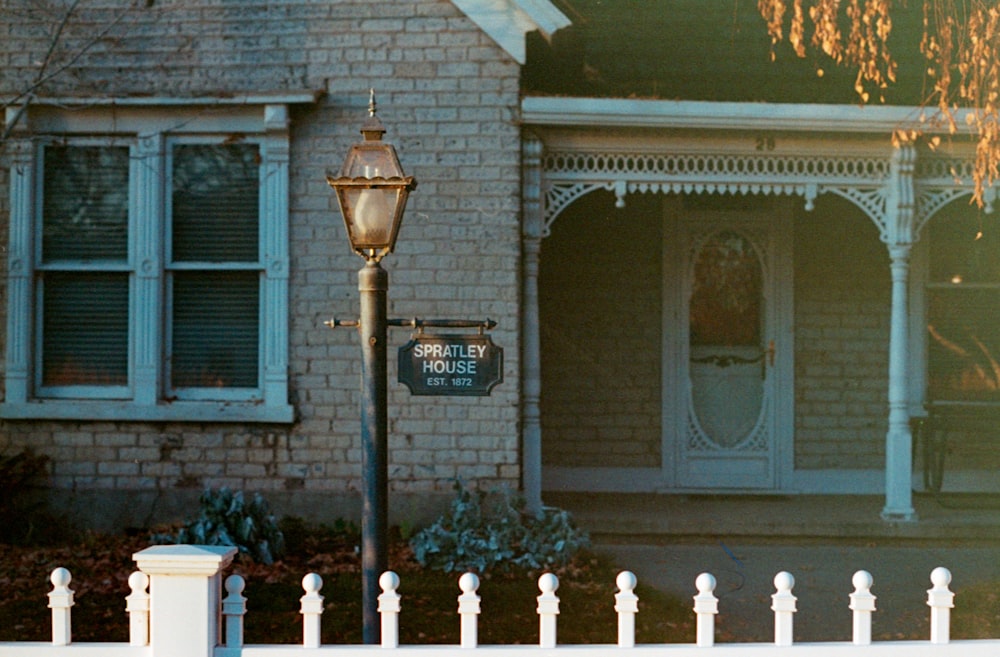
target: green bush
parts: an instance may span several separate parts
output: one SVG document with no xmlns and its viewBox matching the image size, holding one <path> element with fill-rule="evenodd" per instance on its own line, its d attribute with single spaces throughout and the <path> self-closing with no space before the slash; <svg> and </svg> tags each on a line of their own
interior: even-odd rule
<svg viewBox="0 0 1000 657">
<path fill-rule="evenodd" d="M 580 549 L 590 544 L 587 534 L 575 526 L 570 514 L 565 510 L 545 507 L 538 515 L 527 512 L 524 499 L 506 489 L 489 496 L 480 491 L 469 491 L 458 482 L 455 486 L 456 494 L 449 511 L 428 527 L 418 532 L 410 541 L 416 559 L 421 565 L 446 572 L 473 571 L 483 573 L 495 568 L 504 571 L 516 568 L 528 570 L 549 569 L 566 565 Z"/>
<path fill-rule="evenodd" d="M 171 542 L 180 544 L 221 545 L 238 547 L 239 553 L 261 563 L 270 564 L 284 554 L 284 536 L 266 501 L 259 493 L 255 493 L 250 502 L 245 502 L 243 493 L 224 487 L 217 489 L 208 489 L 200 497 L 200 512 L 197 518 L 186 523 L 175 536 L 163 535 L 153 536 L 155 541 L 163 543 Z"/>
</svg>

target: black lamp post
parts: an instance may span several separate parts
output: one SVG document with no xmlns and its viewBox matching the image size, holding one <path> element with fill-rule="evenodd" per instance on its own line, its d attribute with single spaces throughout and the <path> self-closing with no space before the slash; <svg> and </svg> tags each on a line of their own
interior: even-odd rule
<svg viewBox="0 0 1000 657">
<path fill-rule="evenodd" d="M 381 141 L 385 129 L 377 117 L 373 90 L 369 105 L 369 117 L 361 129 L 365 140 L 351 146 L 338 177 L 327 175 L 327 182 L 335 190 L 352 249 L 366 260 L 365 266 L 359 272 L 360 319 L 358 327 L 361 338 L 362 362 L 361 401 L 362 478 L 362 595 L 365 644 L 377 644 L 380 639 L 380 624 L 377 611 L 378 579 L 387 567 L 387 500 L 388 494 L 387 435 L 387 306 L 388 274 L 380 265 L 380 260 L 393 250 L 409 193 L 417 185 L 413 177 L 404 175 L 393 146 Z"/>
</svg>

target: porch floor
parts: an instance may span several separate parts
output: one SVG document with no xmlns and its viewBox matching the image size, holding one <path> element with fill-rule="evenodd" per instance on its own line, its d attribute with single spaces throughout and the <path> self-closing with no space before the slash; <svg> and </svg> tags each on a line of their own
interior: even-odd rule
<svg viewBox="0 0 1000 657">
<path fill-rule="evenodd" d="M 764 540 L 860 540 L 887 539 L 973 542 L 1000 541 L 1000 494 L 914 494 L 915 521 L 885 521 L 880 515 L 885 503 L 884 496 L 818 495 L 713 495 L 584 493 L 548 492 L 543 495 L 544 504 L 569 510 L 579 526 L 588 531 L 595 543 L 656 543 L 687 539 L 734 537 Z"/>
</svg>

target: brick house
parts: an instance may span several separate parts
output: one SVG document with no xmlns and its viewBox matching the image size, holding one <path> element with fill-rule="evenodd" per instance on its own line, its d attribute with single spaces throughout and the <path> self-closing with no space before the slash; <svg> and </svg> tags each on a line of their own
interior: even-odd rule
<svg viewBox="0 0 1000 657">
<path fill-rule="evenodd" d="M 503 384 L 484 397 L 418 397 L 396 383 L 390 357 L 390 488 L 395 521 L 420 521 L 450 495 L 453 479 L 520 486 L 533 505 L 548 491 L 885 493 L 885 517 L 912 518 L 911 490 L 922 486 L 910 426 L 930 401 L 989 404 L 997 394 L 996 337 L 989 324 L 1000 275 L 981 257 L 997 245 L 993 218 L 968 206 L 971 144 L 955 141 L 934 152 L 889 138 L 914 117 L 914 89 L 903 88 L 886 106 L 857 107 L 846 82 L 820 81 L 806 62 L 767 63 L 766 36 L 741 2 L 695 11 L 690 0 L 652 2 L 627 16 L 596 0 L 286 0 L 282 1 L 156 0 L 128 9 L 96 0 L 65 22 L 53 56 L 40 68 L 59 20 L 40 3 L 7 3 L 8 37 L 0 48 L 8 136 L 0 157 L 0 218 L 8 224 L 1 449 L 31 448 L 50 457 L 52 493 L 100 526 L 133 525 L 184 514 L 204 486 L 262 490 L 279 510 L 329 519 L 356 515 L 360 477 L 358 347 L 355 332 L 325 327 L 326 319 L 356 315 L 358 258 L 351 253 L 325 173 L 337 170 L 366 115 L 369 87 L 376 90 L 381 118 L 406 170 L 418 180 L 389 269 L 391 317 L 494 318 L 493 341 L 505 349 Z M 988 452 L 949 461 L 949 490 L 995 489 Z M 390 350 L 406 343 L 410 331 L 393 328 Z"/>
</svg>

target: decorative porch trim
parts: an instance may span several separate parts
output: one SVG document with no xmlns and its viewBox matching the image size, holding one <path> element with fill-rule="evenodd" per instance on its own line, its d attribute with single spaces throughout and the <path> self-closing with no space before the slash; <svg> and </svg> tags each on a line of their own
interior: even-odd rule
<svg viewBox="0 0 1000 657">
<path fill-rule="evenodd" d="M 548 237 L 555 219 L 573 202 L 588 193 L 601 188 L 615 193 L 617 208 L 625 207 L 627 193 L 743 194 L 796 195 L 805 198 L 806 210 L 811 210 L 817 195 L 829 191 L 839 194 L 857 205 L 882 228 L 881 219 L 885 213 L 885 181 L 891 176 L 890 156 L 830 156 L 729 154 L 716 152 L 656 153 L 586 152 L 558 150 L 544 153 L 542 160 L 543 182 L 543 235 Z"/>
<path fill-rule="evenodd" d="M 805 200 L 805 208 L 812 211 L 816 197 L 824 193 L 832 193 L 852 202 L 876 223 L 883 241 L 888 244 L 897 240 L 886 220 L 889 181 L 892 175 L 894 151 L 887 149 L 884 154 L 868 156 L 750 155 L 709 152 L 674 153 L 559 150 L 543 151 L 541 158 L 542 237 L 550 236 L 552 226 L 561 213 L 575 201 L 596 189 L 614 192 L 617 208 L 625 208 L 627 195 L 637 193 L 667 193 L 741 195 L 754 194 L 800 196 Z M 912 236 L 904 242 L 917 241 L 922 228 L 934 214 L 953 200 L 972 193 L 970 163 L 963 159 L 940 157 L 921 158 L 912 182 L 917 196 L 917 210 Z M 985 191 L 986 213 L 992 212 L 998 190 L 992 187 Z"/>
</svg>

